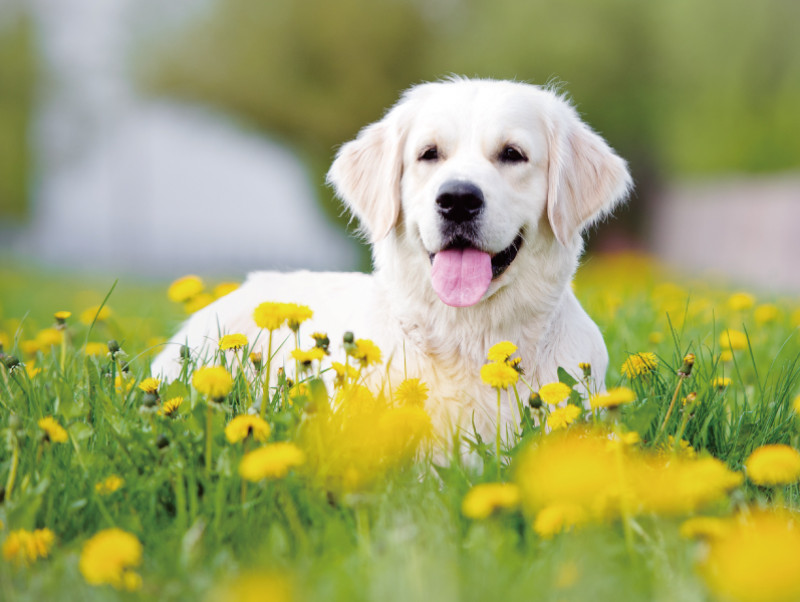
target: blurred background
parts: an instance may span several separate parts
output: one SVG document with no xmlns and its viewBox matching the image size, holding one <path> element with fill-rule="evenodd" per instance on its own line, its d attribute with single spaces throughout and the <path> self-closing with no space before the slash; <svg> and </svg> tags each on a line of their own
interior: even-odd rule
<svg viewBox="0 0 800 602">
<path fill-rule="evenodd" d="M 0 258 L 53 267 L 170 278 L 189 272 L 241 275 L 252 269 L 367 269 L 367 251 L 348 232 L 347 220 L 323 179 L 337 146 L 380 117 L 408 85 L 452 74 L 562 83 L 583 116 L 631 165 L 638 188 L 629 205 L 591 235 L 592 250 L 642 249 L 691 272 L 723 274 L 741 284 L 777 291 L 800 291 L 800 99 L 800 3 L 795 0 L 669 0 L 661 3 L 636 0 L 269 0 L 0 0 Z"/>
</svg>

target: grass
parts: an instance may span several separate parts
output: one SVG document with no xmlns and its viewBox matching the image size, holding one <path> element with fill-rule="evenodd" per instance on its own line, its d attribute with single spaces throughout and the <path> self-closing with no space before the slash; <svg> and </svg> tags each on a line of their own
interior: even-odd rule
<svg viewBox="0 0 800 602">
<path fill-rule="evenodd" d="M 184 316 L 166 300 L 163 285 L 68 278 L 5 262 L 0 269 L 0 333 L 7 353 L 25 364 L 0 370 L 0 485 L 4 484 L 0 536 L 5 554 L 12 532 L 47 527 L 57 537 L 47 557 L 20 563 L 10 553 L 0 563 L 0 597 L 4 600 L 222 599 L 373 600 L 715 600 L 715 589 L 703 579 L 701 553 L 706 547 L 679 535 L 682 522 L 692 515 L 730 516 L 783 505 L 798 508 L 798 485 L 763 487 L 746 479 L 705 504 L 681 512 L 621 511 L 547 537 L 531 528 L 539 511 L 525 492 L 547 491 L 549 482 L 525 484 L 527 451 L 558 437 L 530 426 L 503 447 L 501 480 L 518 483 L 523 492 L 522 508 L 497 512 L 484 519 L 468 519 L 461 510 L 464 497 L 476 485 L 497 480 L 495 441 L 475 442 L 470 460 L 436 458 L 417 450 L 425 428 L 400 432 L 420 416 L 370 398 L 355 403 L 356 382 L 329 410 L 329 392 L 309 375 L 300 389 L 283 379 L 273 384 L 265 415 L 271 431 L 269 441 L 292 441 L 305 450 L 306 462 L 283 478 L 244 481 L 237 470 L 243 456 L 263 443 L 230 443 L 224 427 L 260 393 L 261 373 L 236 374 L 230 395 L 220 404 L 211 403 L 186 377 L 158 386 L 158 401 L 136 387 L 146 376 L 151 355 Z M 580 299 L 604 332 L 611 358 L 607 386 L 627 386 L 636 393 L 636 401 L 615 411 L 588 412 L 579 420 L 614 432 L 637 431 L 642 441 L 623 453 L 648 459 L 679 432 L 699 458 L 715 457 L 733 472 L 740 472 L 754 448 L 778 442 L 798 447 L 798 426 L 792 403 L 800 391 L 798 300 L 733 297 L 727 288 L 675 277 L 644 258 L 626 256 L 586 260 L 575 285 Z M 127 570 L 142 577 L 133 591 L 88 583 L 78 565 L 89 539 L 110 526 L 134 535 L 142 544 L 141 564 Z M 656 370 L 628 378 L 620 369 L 630 355 L 649 351 L 657 357 Z M 723 359 L 720 336 L 726 328 L 746 333 L 746 347 Z M 68 431 L 65 443 L 46 440 L 37 420 L 50 414 Z M 65 343 L 46 341 L 57 310 L 71 310 Z M 80 323 L 80 313 L 101 303 L 114 286 L 107 302 L 113 314 L 91 325 Z M 85 341 L 102 343 L 117 340 L 125 354 L 86 356 Z M 675 397 L 684 355 L 696 354 L 694 368 Z M 174 419 L 156 414 L 175 395 L 185 399 Z M 116 492 L 101 492 L 95 486 L 114 474 L 125 482 Z M 678 466 L 687 456 L 663 450 L 658 458 Z M 126 366 L 130 391 L 113 383 Z M 376 424 L 394 425 L 375 441 Z M 718 376 L 732 379 L 725 388 L 711 383 Z M 697 393 L 695 405 L 681 405 L 689 392 Z M 673 396 L 677 401 L 668 421 L 664 422 Z M 782 557 L 796 557 L 799 550 L 791 547 Z"/>
</svg>

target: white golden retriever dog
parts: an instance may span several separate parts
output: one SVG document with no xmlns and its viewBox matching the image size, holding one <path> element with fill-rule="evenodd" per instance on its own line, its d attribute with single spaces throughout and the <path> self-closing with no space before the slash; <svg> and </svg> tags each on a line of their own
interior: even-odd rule
<svg viewBox="0 0 800 602">
<path fill-rule="evenodd" d="M 608 358 L 601 332 L 578 303 L 570 285 L 582 248 L 582 231 L 625 198 L 632 184 L 626 164 L 559 94 L 536 86 L 508 81 L 456 79 L 415 86 L 379 121 L 364 128 L 354 140 L 341 146 L 327 178 L 361 225 L 372 246 L 374 272 L 370 275 L 358 273 L 250 273 L 242 287 L 192 315 L 152 364 L 152 373 L 169 378 L 179 374 L 179 346 L 186 344 L 201 357 L 215 348 L 220 334 L 243 332 L 252 343 L 260 333 L 252 318 L 254 307 L 265 301 L 297 302 L 312 307 L 314 319 L 302 326 L 302 347 L 311 347 L 314 330 L 328 332 L 333 348 L 340 347 L 343 333 L 351 329 L 358 338 L 370 338 L 381 347 L 390 369 L 379 371 L 375 386 L 397 385 L 405 377 L 419 377 L 430 386 L 428 409 L 443 434 L 452 426 L 472 427 L 489 438 L 495 432 L 496 392 L 481 381 L 479 374 L 489 347 L 505 339 L 516 343 L 526 377 L 536 386 L 557 380 L 558 366 L 577 376 L 580 362 L 590 362 L 597 387 L 602 387 Z M 290 365 L 291 342 L 279 350 L 272 366 Z M 502 419 L 504 428 L 520 420 L 504 401 Z"/>
</svg>

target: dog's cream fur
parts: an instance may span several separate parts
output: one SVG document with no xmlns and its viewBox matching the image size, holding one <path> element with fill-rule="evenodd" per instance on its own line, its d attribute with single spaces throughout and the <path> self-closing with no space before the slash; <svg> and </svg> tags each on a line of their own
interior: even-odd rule
<svg viewBox="0 0 800 602">
<path fill-rule="evenodd" d="M 396 386 L 406 375 L 419 377 L 430 386 L 429 410 L 438 426 L 475 424 L 479 431 L 491 437 L 495 427 L 496 393 L 479 379 L 489 346 L 507 339 L 517 344 L 527 380 L 537 385 L 557 380 L 557 367 L 577 375 L 579 362 L 590 362 L 599 388 L 607 366 L 607 352 L 599 329 L 580 306 L 569 285 L 582 250 L 581 232 L 623 200 L 632 184 L 625 162 L 579 118 L 573 107 L 554 91 L 516 82 L 455 79 L 411 87 L 383 119 L 363 129 L 356 139 L 342 146 L 328 174 L 329 181 L 361 224 L 373 247 L 374 274 L 288 273 L 261 272 L 250 274 L 242 287 L 193 315 L 153 363 L 152 374 L 173 377 L 179 372 L 179 346 L 185 342 L 199 355 L 214 349 L 220 333 L 244 333 L 252 343 L 260 334 L 252 318 L 253 309 L 263 301 L 290 301 L 308 305 L 315 311 L 312 322 L 301 326 L 303 348 L 311 346 L 310 334 L 317 330 L 329 333 L 332 350 L 341 352 L 342 333 L 351 329 L 358 338 L 370 338 L 381 347 L 390 369 L 379 374 Z M 494 255 L 509 246 L 520 231 L 525 241 L 507 271 L 494 280 L 480 302 L 469 307 L 450 307 L 439 300 L 431 285 L 431 256 L 444 244 L 434 199 L 443 183 L 454 180 L 470 181 L 486 195 L 479 235 L 481 249 Z M 509 163 L 498 160 L 498 153 L 509 144 L 523 153 L 528 161 Z M 274 366 L 293 365 L 287 353 L 295 346 L 290 342 L 278 351 Z M 421 153 L 434 144 L 440 154 L 436 161 L 420 161 Z M 503 423 L 518 421 L 505 401 L 501 407 Z M 257 344 L 264 345 L 267 337 L 262 333 Z"/>
</svg>

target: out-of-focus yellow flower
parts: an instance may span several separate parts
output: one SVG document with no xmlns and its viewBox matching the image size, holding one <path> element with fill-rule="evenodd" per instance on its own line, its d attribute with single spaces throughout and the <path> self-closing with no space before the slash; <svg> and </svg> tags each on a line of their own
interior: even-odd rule
<svg viewBox="0 0 800 602">
<path fill-rule="evenodd" d="M 301 364 L 308 365 L 313 361 L 321 361 L 325 355 L 323 349 L 315 347 L 308 350 L 293 349 L 290 356 Z"/>
<path fill-rule="evenodd" d="M 792 312 L 790 321 L 791 321 L 791 326 L 796 327 L 800 326 L 800 307 Z"/>
<path fill-rule="evenodd" d="M 487 354 L 487 359 L 491 362 L 496 362 L 501 363 L 507 361 L 509 357 L 517 351 L 517 346 L 509 341 L 503 341 L 490 347 Z"/>
<path fill-rule="evenodd" d="M 570 404 L 561 408 L 557 408 L 550 412 L 547 418 L 547 426 L 553 431 L 561 429 L 566 427 L 577 419 L 581 412 L 580 408 L 574 405 Z"/>
<path fill-rule="evenodd" d="M 94 342 L 87 342 L 84 351 L 85 355 L 90 356 L 105 356 L 108 352 L 108 348 L 106 343 Z"/>
<path fill-rule="evenodd" d="M 773 304 L 761 304 L 754 309 L 754 317 L 757 324 L 764 324 L 775 321 L 779 316 L 780 312 L 777 306 Z"/>
<path fill-rule="evenodd" d="M 342 387 L 346 381 L 355 381 L 359 375 L 358 371 L 352 366 L 343 364 L 339 362 L 332 362 L 331 366 L 336 374 L 334 385 L 338 388 Z"/>
<path fill-rule="evenodd" d="M 33 362 L 26 362 L 25 366 L 25 370 L 28 378 L 32 379 L 38 375 L 43 370 L 39 367 L 36 367 Z"/>
<path fill-rule="evenodd" d="M 104 496 L 110 495 L 118 490 L 123 486 L 125 481 L 120 477 L 116 475 L 111 475 L 102 481 L 95 484 L 95 490 L 99 495 Z"/>
<path fill-rule="evenodd" d="M 312 318 L 313 314 L 312 310 L 307 306 L 294 303 L 285 303 L 283 309 L 287 324 L 291 330 L 296 331 L 302 323 Z"/>
<path fill-rule="evenodd" d="M 711 382 L 712 386 L 718 389 L 722 389 L 726 388 L 731 385 L 732 379 L 728 377 L 714 377 Z"/>
<path fill-rule="evenodd" d="M 799 395 L 794 398 L 794 399 L 792 403 L 793 408 L 795 412 L 799 415 L 800 415 L 800 395 Z"/>
<path fill-rule="evenodd" d="M 623 387 L 609 389 L 606 393 L 599 393 L 590 397 L 590 404 L 593 409 L 602 408 L 611 408 L 633 402 L 636 398 L 635 392 L 628 388 Z"/>
<path fill-rule="evenodd" d="M 662 342 L 664 338 L 664 334 L 661 332 L 655 331 L 648 334 L 648 342 L 654 345 L 656 345 Z"/>
<path fill-rule="evenodd" d="M 682 537 L 689 539 L 713 539 L 718 538 L 727 533 L 731 525 L 730 521 L 716 517 L 700 516 L 688 519 L 681 524 L 679 532 Z"/>
<path fill-rule="evenodd" d="M 394 390 L 394 399 L 401 404 L 416 406 L 423 406 L 428 397 L 429 389 L 427 385 L 418 378 L 410 378 L 401 382 Z"/>
<path fill-rule="evenodd" d="M 53 443 L 64 443 L 69 439 L 66 430 L 51 416 L 46 416 L 38 421 L 38 426 L 44 431 L 46 440 L 47 440 Z"/>
<path fill-rule="evenodd" d="M 724 349 L 720 353 L 719 361 L 723 363 L 730 363 L 734 360 L 733 352 L 729 349 Z"/>
<path fill-rule="evenodd" d="M 229 372 L 224 368 L 220 366 L 207 366 L 196 369 L 192 378 L 192 384 L 197 391 L 215 401 L 225 398 L 231 391 L 233 387 L 233 380 Z"/>
<path fill-rule="evenodd" d="M 253 313 L 253 318 L 257 326 L 262 329 L 273 331 L 278 329 L 285 324 L 287 317 L 285 310 L 285 304 L 274 302 L 264 302 L 257 306 Z"/>
<path fill-rule="evenodd" d="M 533 526 L 535 532 L 543 538 L 550 538 L 559 533 L 580 525 L 584 523 L 589 519 L 586 510 L 580 506 L 575 504 L 554 504 L 546 507 L 537 513 Z"/>
<path fill-rule="evenodd" d="M 355 342 L 355 348 L 351 355 L 360 362 L 363 367 L 378 364 L 382 361 L 382 356 L 381 351 L 375 343 L 368 339 L 357 339 Z"/>
<path fill-rule="evenodd" d="M 177 414 L 178 411 L 184 400 L 184 397 L 178 396 L 170 399 L 164 402 L 161 408 L 158 412 L 161 415 L 169 417 L 172 417 Z"/>
<path fill-rule="evenodd" d="M 36 336 L 36 342 L 40 349 L 44 349 L 61 344 L 64 336 L 62 331 L 52 328 L 47 328 L 39 331 Z"/>
<path fill-rule="evenodd" d="M 234 444 L 244 440 L 251 435 L 256 441 L 265 442 L 268 440 L 271 430 L 268 423 L 256 415 L 240 414 L 232 419 L 225 427 L 225 435 L 228 441 Z"/>
<path fill-rule="evenodd" d="M 486 483 L 473 486 L 465 496 L 462 503 L 462 513 L 467 517 L 473 519 L 484 519 L 500 510 L 514 509 L 520 504 L 520 490 L 515 484 L 507 483 Z"/>
<path fill-rule="evenodd" d="M 123 377 L 123 375 L 117 375 L 115 378 L 115 390 L 119 393 L 126 393 L 130 391 L 133 387 L 134 383 L 133 379 L 127 377 Z"/>
<path fill-rule="evenodd" d="M 192 314 L 200 310 L 209 305 L 214 301 L 214 297 L 208 293 L 201 293 L 184 302 L 184 311 L 188 314 Z"/>
<path fill-rule="evenodd" d="M 155 378 L 150 377 L 144 379 L 139 383 L 138 388 L 142 391 L 146 393 L 152 394 L 156 394 L 161 381 Z"/>
<path fill-rule="evenodd" d="M 240 576 L 229 582 L 214 588 L 208 597 L 206 602 L 291 602 L 295 599 L 293 585 L 284 575 L 258 573 Z"/>
<path fill-rule="evenodd" d="M 109 584 L 116 588 L 131 591 L 137 591 L 141 586 L 141 577 L 131 569 L 141 563 L 143 548 L 141 543 L 134 535 L 117 528 L 110 528 L 99 532 L 84 543 L 79 562 L 79 569 L 85 580 L 92 585 L 98 585 Z"/>
<path fill-rule="evenodd" d="M 538 391 L 539 395 L 544 402 L 552 405 L 556 405 L 567 399 L 570 395 L 572 391 L 572 388 L 564 383 L 558 382 L 544 384 Z"/>
<path fill-rule="evenodd" d="M 222 297 L 236 290 L 240 287 L 239 283 L 235 282 L 224 282 L 215 286 L 213 290 L 213 296 L 217 299 Z"/>
<path fill-rule="evenodd" d="M 729 349 L 733 351 L 748 349 L 748 336 L 743 332 L 732 329 L 727 329 L 722 332 L 719 339 L 720 345 L 723 349 Z"/>
<path fill-rule="evenodd" d="M 2 552 L 4 559 L 18 566 L 28 566 L 40 558 L 47 558 L 55 541 L 55 534 L 49 529 L 45 528 L 29 531 L 24 529 L 11 531 L 3 543 Z"/>
<path fill-rule="evenodd" d="M 278 479 L 285 477 L 291 469 L 301 465 L 305 462 L 305 455 L 301 449 L 291 442 L 280 442 L 267 445 L 246 454 L 242 459 L 239 466 L 239 473 L 241 477 L 249 481 L 259 481 L 267 478 Z"/>
<path fill-rule="evenodd" d="M 743 602 L 787 602 L 800 600 L 800 527 L 795 513 L 754 511 L 730 521 L 730 526 L 724 533 L 710 539 L 708 551 L 700 565 L 700 573 L 711 591 L 721 599 Z"/>
<path fill-rule="evenodd" d="M 197 296 L 204 290 L 204 284 L 201 278 L 195 275 L 188 275 L 178 279 L 171 283 L 167 291 L 167 296 L 170 301 L 177 303 L 184 303 Z"/>
<path fill-rule="evenodd" d="M 486 384 L 497 389 L 505 389 L 515 384 L 519 377 L 519 373 L 512 367 L 504 363 L 492 362 L 482 366 L 480 373 L 481 380 Z"/>
<path fill-rule="evenodd" d="M 112 314 L 112 310 L 106 305 L 102 306 L 102 309 L 99 305 L 95 305 L 86 309 L 81 313 L 79 318 L 80 322 L 86 325 L 90 325 L 96 319 L 97 322 L 102 322 L 108 320 Z"/>
<path fill-rule="evenodd" d="M 730 296 L 727 303 L 729 308 L 734 311 L 742 311 L 747 310 L 753 307 L 755 303 L 755 297 L 749 293 L 743 292 L 737 292 Z"/>
<path fill-rule="evenodd" d="M 242 334 L 237 333 L 225 335 L 220 338 L 218 345 L 220 350 L 238 350 L 248 345 L 247 337 Z"/>
<path fill-rule="evenodd" d="M 785 485 L 796 483 L 800 478 L 800 452 L 787 445 L 781 444 L 774 444 L 770 445 L 764 445 L 754 450 L 745 462 L 745 468 L 748 478 L 757 485 L 770 486 Z"/>
<path fill-rule="evenodd" d="M 656 370 L 658 363 L 656 355 L 651 352 L 642 352 L 636 354 L 630 355 L 623 364 L 621 368 L 622 373 L 630 379 L 632 379 L 638 376 L 652 372 Z"/>
<path fill-rule="evenodd" d="M 58 311 L 53 315 L 58 324 L 63 324 L 67 319 L 71 317 L 72 313 L 69 311 Z"/>
</svg>

